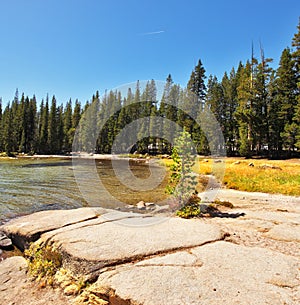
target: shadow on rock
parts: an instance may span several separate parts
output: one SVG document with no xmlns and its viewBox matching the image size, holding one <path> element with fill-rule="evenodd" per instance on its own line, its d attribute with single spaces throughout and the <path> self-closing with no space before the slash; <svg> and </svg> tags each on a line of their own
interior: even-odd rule
<svg viewBox="0 0 300 305">
<path fill-rule="evenodd" d="M 235 218 L 242 217 L 246 215 L 245 213 L 229 213 L 220 211 L 218 208 L 212 206 L 202 205 L 201 210 L 204 208 L 205 212 L 205 214 L 209 214 L 207 216 L 211 217 L 228 218 Z"/>
</svg>

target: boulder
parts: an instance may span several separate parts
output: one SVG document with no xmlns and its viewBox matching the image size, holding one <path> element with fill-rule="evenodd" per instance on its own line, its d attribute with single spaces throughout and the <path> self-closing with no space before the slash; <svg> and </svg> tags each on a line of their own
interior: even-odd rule
<svg viewBox="0 0 300 305">
<path fill-rule="evenodd" d="M 291 242 L 299 242 L 300 244 L 300 225 L 298 224 L 281 224 L 273 227 L 268 231 L 265 235 L 273 239 Z"/>
<path fill-rule="evenodd" d="M 297 290 L 299 283 L 299 262 L 296 258 L 274 252 L 266 249 L 236 245 L 231 243 L 220 241 L 191 249 L 156 257 L 132 264 L 117 267 L 115 270 L 102 273 L 95 285 L 111 288 L 114 292 L 125 304 L 162 305 L 179 305 L 183 304 L 196 305 L 202 305 L 221 304 L 225 305 L 240 304 L 274 304 L 278 305 L 285 304 L 297 304 L 296 300 L 292 297 L 291 290 Z"/>
<path fill-rule="evenodd" d="M 65 305 L 72 304 L 70 300 L 58 289 L 47 288 L 41 289 L 39 285 L 32 282 L 26 273 L 27 271 L 27 262 L 23 257 L 19 256 L 8 258 L 0 262 L 0 303 L 4 305 L 16 304 L 19 305 L 42 305 L 46 304 L 53 305 Z"/>
<path fill-rule="evenodd" d="M 64 267 L 81 276 L 93 277 L 99 273 L 101 269 L 107 266 L 114 266 L 125 262 L 138 260 L 159 253 L 163 253 L 179 249 L 198 246 L 210 242 L 222 239 L 224 235 L 217 226 L 204 223 L 198 220 L 187 220 L 179 218 L 155 217 L 144 216 L 140 214 L 115 212 L 115 219 L 106 214 L 95 220 L 52 231 L 42 235 L 40 240 L 53 245 L 61 251 Z"/>
<path fill-rule="evenodd" d="M 107 212 L 103 209 L 99 208 L 78 208 L 80 209 L 66 210 L 56 210 L 42 211 L 18 218 L 14 219 L 2 226 L 0 228 L 6 235 L 12 239 L 14 245 L 16 245 L 19 249 L 23 250 L 28 247 L 29 243 L 34 241 L 38 239 L 42 233 L 57 229 L 63 227 L 68 226 L 72 224 L 84 221 L 97 218 L 101 214 Z"/>
</svg>

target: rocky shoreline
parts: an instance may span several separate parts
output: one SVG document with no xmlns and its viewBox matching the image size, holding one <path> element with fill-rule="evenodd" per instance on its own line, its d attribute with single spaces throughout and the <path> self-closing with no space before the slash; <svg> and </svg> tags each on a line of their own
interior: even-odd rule
<svg viewBox="0 0 300 305">
<path fill-rule="evenodd" d="M 99 208 L 82 208 L 73 210 L 51 211 L 39 212 L 13 220 L 0 227 L 0 231 L 5 233 L 22 251 L 30 246 L 28 257 L 30 263 L 20 256 L 15 256 L 0 262 L 0 299 L 3 305 L 14 304 L 111 304 L 115 305 L 214 304 L 299 304 L 300 300 L 300 198 L 277 195 L 220 190 L 217 197 L 221 200 L 228 200 L 234 204 L 233 210 L 223 206 L 218 217 L 185 220 L 180 218 L 110 210 Z M 30 280 L 28 268 L 36 267 L 37 257 L 41 257 L 41 253 L 54 261 L 60 259 L 49 283 L 42 276 L 39 282 Z M 141 210 L 147 209 L 146 203 L 139 203 Z"/>
</svg>

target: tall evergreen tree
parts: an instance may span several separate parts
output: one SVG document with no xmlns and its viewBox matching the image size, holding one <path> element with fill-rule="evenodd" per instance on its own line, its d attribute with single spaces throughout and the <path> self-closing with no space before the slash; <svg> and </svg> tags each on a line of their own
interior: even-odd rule
<svg viewBox="0 0 300 305">
<path fill-rule="evenodd" d="M 278 123 L 280 127 L 280 134 L 283 141 L 281 146 L 281 142 L 280 145 L 279 150 L 282 150 L 282 144 L 285 147 L 290 150 L 294 150 L 295 139 L 290 141 L 290 137 L 295 138 L 294 129 L 291 125 L 293 124 L 293 120 L 297 103 L 297 78 L 294 67 L 294 63 L 292 57 L 290 49 L 286 48 L 282 53 L 280 60 L 279 66 L 277 70 L 277 76 L 276 85 L 277 89 L 276 100 L 279 104 Z"/>
<path fill-rule="evenodd" d="M 293 119 L 294 123 L 297 127 L 296 128 L 296 141 L 295 145 L 299 150 L 300 148 L 300 19 L 297 27 L 298 31 L 294 36 L 292 42 L 292 46 L 295 48 L 293 54 L 292 52 L 292 56 L 294 61 L 294 67 L 297 80 L 297 86 L 296 99 L 297 103 L 295 107 L 295 111 Z"/>
<path fill-rule="evenodd" d="M 182 124 L 186 131 L 190 133 L 193 139 L 197 144 L 198 153 L 204 153 L 207 149 L 207 140 L 200 127 L 195 124 L 195 117 L 199 122 L 201 119 L 201 113 L 204 109 L 206 93 L 205 78 L 206 80 L 205 72 L 206 72 L 202 64 L 200 59 L 192 72 L 189 80 L 187 86 L 187 92 L 182 94 L 182 106 L 178 113 L 178 119 Z"/>
<path fill-rule="evenodd" d="M 0 152 L 3 151 L 3 129 L 2 114 L 2 99 L 0 96 Z"/>
<path fill-rule="evenodd" d="M 40 114 L 39 133 L 39 152 L 42 153 L 49 153 L 49 143 L 48 136 L 49 116 L 49 104 L 48 97 L 47 95 L 45 106 L 42 100 L 42 102 L 40 108 Z"/>
<path fill-rule="evenodd" d="M 59 111 L 57 107 L 57 103 L 54 95 L 52 98 L 50 110 L 49 115 L 48 135 L 49 151 L 50 154 L 57 153 L 59 152 L 59 136 L 58 132 L 59 122 Z"/>
<path fill-rule="evenodd" d="M 180 94 L 180 89 L 179 85 L 174 85 L 170 73 L 167 78 L 159 110 L 159 114 L 165 119 L 163 124 L 160 128 L 163 139 L 160 143 L 160 147 L 159 149 L 161 153 L 166 153 L 171 154 L 174 143 L 175 138 L 178 131 L 178 127 L 174 129 L 174 126 L 177 126 L 178 118 L 178 106 Z"/>
<path fill-rule="evenodd" d="M 238 106 L 235 114 L 239 127 L 239 153 L 243 156 L 250 156 L 252 151 L 253 145 L 253 102 L 254 98 L 253 91 L 253 74 L 252 65 L 248 60 L 246 65 L 240 68 L 240 75 L 238 89 Z"/>
<path fill-rule="evenodd" d="M 261 61 L 256 67 L 255 74 L 252 76 L 254 77 L 253 84 L 254 101 L 253 106 L 253 132 L 255 135 L 255 149 L 259 154 L 264 147 L 265 150 L 269 142 L 269 117 L 268 112 L 270 100 L 269 89 L 270 80 L 273 73 L 273 69 L 269 67 L 269 63 L 272 62 L 272 59 L 264 57 L 263 49 L 261 49 Z"/>
<path fill-rule="evenodd" d="M 18 152 L 19 150 L 19 144 L 21 140 L 22 135 L 23 117 L 23 110 L 25 98 L 23 93 L 22 96 L 21 101 L 20 103 L 18 89 L 16 89 L 16 91 L 15 96 L 11 105 L 11 118 L 12 122 L 11 123 L 12 128 L 11 135 L 12 133 L 12 138 L 10 141 L 12 146 L 11 148 L 11 152 Z"/>
<path fill-rule="evenodd" d="M 67 152 L 71 152 L 72 150 L 72 146 L 74 134 L 75 130 L 72 125 L 72 103 L 71 98 L 66 104 L 65 109 L 63 115 L 63 131 L 64 135 L 63 146 L 63 151 Z"/>
<path fill-rule="evenodd" d="M 63 152 L 65 136 L 64 130 L 64 126 L 63 109 L 63 105 L 62 105 L 58 107 L 57 112 L 57 148 L 56 152 L 59 153 Z"/>
<path fill-rule="evenodd" d="M 3 122 L 2 128 L 3 142 L 3 148 L 5 152 L 9 155 L 13 152 L 14 147 L 12 146 L 14 145 L 13 138 L 13 124 L 12 126 L 13 120 L 12 111 L 10 107 L 10 106 L 9 102 L 7 106 L 6 106 L 4 111 L 3 114 L 2 122 Z"/>
<path fill-rule="evenodd" d="M 197 111 L 195 115 L 197 115 L 197 112 L 203 109 L 204 107 L 206 93 L 205 78 L 206 80 L 205 72 L 206 72 L 204 68 L 200 59 L 199 59 L 197 64 L 192 72 L 189 80 L 187 85 L 187 89 L 196 95 L 198 103 L 198 109 L 194 110 Z"/>
<path fill-rule="evenodd" d="M 141 125 L 139 126 L 138 135 L 139 141 L 138 146 L 138 150 L 141 152 L 146 152 L 151 141 L 149 136 L 150 134 L 150 123 L 151 113 L 153 113 L 153 107 L 156 107 L 157 103 L 156 96 L 156 85 L 154 80 L 149 81 L 151 82 L 148 81 L 146 85 L 145 89 L 142 94 L 140 107 L 141 107 L 140 113 L 140 117 L 142 121 Z"/>
<path fill-rule="evenodd" d="M 76 129 L 77 128 L 81 118 L 81 106 L 80 102 L 76 99 L 74 108 L 72 118 L 72 128 Z"/>
<path fill-rule="evenodd" d="M 238 105 L 237 88 L 239 73 L 235 71 L 233 67 L 230 73 L 230 78 L 227 74 L 226 71 L 221 82 L 224 97 L 225 109 L 225 114 L 224 112 L 225 119 L 224 126 L 222 126 L 223 130 L 223 133 L 226 145 L 228 155 L 233 155 L 236 150 L 237 146 L 238 136 L 238 126 L 237 122 L 235 118 L 235 112 Z"/>
</svg>

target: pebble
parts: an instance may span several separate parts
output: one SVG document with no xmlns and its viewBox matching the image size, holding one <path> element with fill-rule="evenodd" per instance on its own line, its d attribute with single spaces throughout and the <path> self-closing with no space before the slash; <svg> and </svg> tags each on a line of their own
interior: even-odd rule
<svg viewBox="0 0 300 305">
<path fill-rule="evenodd" d="M 137 206 L 138 209 L 143 210 L 146 208 L 145 202 L 143 201 L 139 201 L 141 202 L 138 202 L 136 206 Z"/>
<path fill-rule="evenodd" d="M 8 238 L 5 234 L 6 233 L 0 232 L 0 248 L 6 248 L 12 246 L 12 242 L 11 239 Z"/>
</svg>

